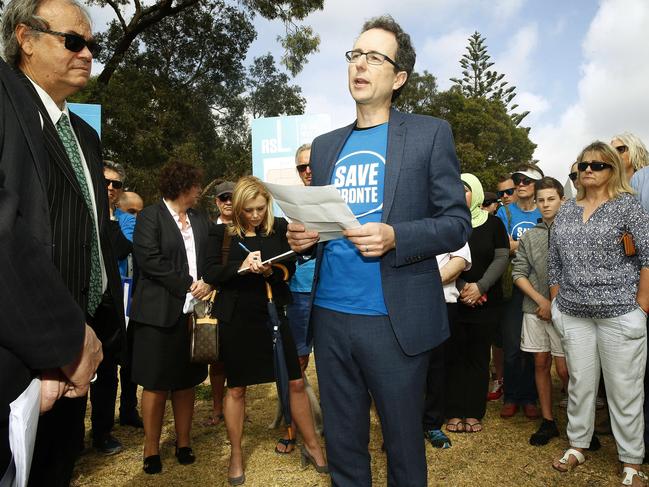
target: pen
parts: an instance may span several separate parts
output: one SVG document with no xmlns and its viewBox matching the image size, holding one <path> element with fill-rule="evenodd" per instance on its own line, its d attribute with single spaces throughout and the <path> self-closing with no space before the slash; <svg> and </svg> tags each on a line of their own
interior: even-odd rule
<svg viewBox="0 0 649 487">
<path fill-rule="evenodd" d="M 242 242 L 237 242 L 240 247 L 245 251 L 248 253 L 252 253 L 251 252 Z"/>
</svg>

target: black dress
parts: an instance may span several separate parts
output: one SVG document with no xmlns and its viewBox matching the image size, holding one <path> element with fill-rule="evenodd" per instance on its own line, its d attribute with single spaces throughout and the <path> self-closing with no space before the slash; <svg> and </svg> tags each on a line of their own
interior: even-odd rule
<svg viewBox="0 0 649 487">
<path fill-rule="evenodd" d="M 242 242 L 249 251 L 260 251 L 263 260 L 290 250 L 286 237 L 286 221 L 276 217 L 272 234 L 240 238 L 233 234 L 227 261 L 222 265 L 216 265 L 221 259 L 220 255 L 207 264 L 206 281 L 218 285 L 219 293 L 213 310 L 220 323 L 221 358 L 224 362 L 228 387 L 238 387 L 275 381 L 273 349 L 267 304 L 266 281 L 271 285 L 274 302 L 281 320 L 281 331 L 290 381 L 302 378 L 296 348 L 285 314 L 285 306 L 290 302 L 290 292 L 286 282 L 294 272 L 295 266 L 294 260 L 282 262 L 280 266 L 274 266 L 272 275 L 268 278 L 252 273 L 240 275 L 236 273 L 248 254 L 239 246 Z M 218 226 L 213 232 L 211 245 L 221 250 L 225 226 Z"/>
</svg>

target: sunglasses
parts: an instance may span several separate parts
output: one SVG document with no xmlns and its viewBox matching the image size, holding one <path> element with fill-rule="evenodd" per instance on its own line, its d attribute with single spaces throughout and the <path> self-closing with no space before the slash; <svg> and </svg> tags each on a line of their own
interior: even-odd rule
<svg viewBox="0 0 649 487">
<path fill-rule="evenodd" d="M 528 185 L 532 184 L 536 181 L 535 180 L 526 176 L 516 174 L 512 176 L 512 180 L 516 186 L 522 184 L 527 186 Z"/>
<path fill-rule="evenodd" d="M 297 165 L 296 168 L 299 173 L 303 173 L 304 172 L 309 168 L 310 168 L 310 164 L 300 164 L 302 165 Z"/>
<path fill-rule="evenodd" d="M 578 174 L 577 172 L 571 172 L 569 175 L 569 177 L 573 182 L 577 180 Z"/>
<path fill-rule="evenodd" d="M 614 147 L 618 152 L 620 154 L 622 154 L 628 151 L 628 146 L 624 145 L 622 145 Z"/>
<path fill-rule="evenodd" d="M 225 202 L 233 200 L 232 199 L 232 193 L 225 193 L 218 196 L 217 197 L 221 202 Z"/>
<path fill-rule="evenodd" d="M 514 194 L 515 190 L 515 188 L 507 188 L 509 189 L 501 190 L 497 191 L 496 195 L 497 193 L 498 198 L 502 198 L 505 195 L 511 196 Z"/>
<path fill-rule="evenodd" d="M 111 186 L 112 183 L 113 190 L 114 189 L 121 189 L 123 186 L 123 182 L 118 180 L 113 180 L 105 178 L 105 183 L 107 188 Z"/>
<path fill-rule="evenodd" d="M 605 169 L 611 169 L 613 165 L 599 161 L 584 161 L 578 163 L 578 172 L 584 172 L 589 166 L 592 171 L 601 171 Z"/>
<path fill-rule="evenodd" d="M 77 34 L 60 32 L 34 26 L 30 26 L 31 29 L 40 32 L 65 38 L 64 45 L 67 50 L 74 52 L 81 52 L 86 46 L 94 58 L 101 53 L 101 45 L 96 41 L 94 39 L 88 40 Z"/>
</svg>

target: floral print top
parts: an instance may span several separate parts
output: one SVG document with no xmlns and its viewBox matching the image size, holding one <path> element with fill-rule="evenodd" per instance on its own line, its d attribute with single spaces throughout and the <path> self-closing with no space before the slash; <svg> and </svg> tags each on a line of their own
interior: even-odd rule
<svg viewBox="0 0 649 487">
<path fill-rule="evenodd" d="M 609 318 L 629 313 L 637 307 L 636 297 L 641 267 L 649 267 L 649 215 L 636 198 L 630 194 L 624 193 L 616 198 L 605 202 L 596 209 L 587 221 L 583 223 L 583 208 L 572 199 L 563 204 L 558 213 L 551 231 L 548 258 L 549 286 L 560 285 L 557 303 L 560 311 L 575 317 L 598 318 Z M 625 256 L 621 238 L 625 230 L 632 234 L 636 249 L 636 256 Z"/>
</svg>

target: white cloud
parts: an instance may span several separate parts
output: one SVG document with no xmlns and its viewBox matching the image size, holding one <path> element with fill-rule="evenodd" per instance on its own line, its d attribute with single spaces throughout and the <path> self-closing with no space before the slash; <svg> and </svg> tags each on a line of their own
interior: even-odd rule
<svg viewBox="0 0 649 487">
<path fill-rule="evenodd" d="M 583 61 L 577 101 L 565 110 L 556 122 L 532 128 L 531 139 L 539 145 L 535 155 L 547 173 L 564 179 L 568 172 L 570 162 L 574 160 L 583 146 L 597 138 L 608 142 L 613 135 L 625 131 L 633 132 L 649 144 L 649 95 L 646 87 L 649 76 L 649 45 L 646 41 L 646 34 L 649 30 L 649 4 L 644 0 L 603 0 L 583 42 Z"/>
<path fill-rule="evenodd" d="M 496 60 L 492 55 L 492 60 L 495 61 L 494 69 L 501 73 L 505 73 L 507 79 L 513 84 L 528 83 L 532 75 L 531 60 L 538 43 L 538 27 L 536 23 L 530 23 L 519 29 L 509 40 L 506 51 L 499 55 Z"/>
<path fill-rule="evenodd" d="M 430 37 L 426 39 L 422 47 L 418 50 L 416 70 L 421 72 L 425 69 L 432 73 L 436 76 L 440 89 L 448 89 L 452 84 L 449 78 L 454 77 L 459 77 L 461 72 L 460 69 L 459 60 L 464 52 L 468 37 L 473 33 L 470 29 L 459 28 L 445 35 L 435 38 Z"/>
</svg>

